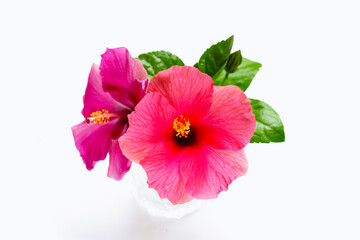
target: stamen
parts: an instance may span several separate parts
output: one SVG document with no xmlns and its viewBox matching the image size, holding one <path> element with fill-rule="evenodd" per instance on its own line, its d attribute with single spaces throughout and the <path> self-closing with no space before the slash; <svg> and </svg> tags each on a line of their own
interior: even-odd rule
<svg viewBox="0 0 360 240">
<path fill-rule="evenodd" d="M 189 120 L 186 119 L 181 115 L 175 119 L 173 123 L 173 128 L 176 132 L 176 137 L 182 138 L 183 137 L 187 138 L 189 133 L 190 133 L 190 124 Z"/>
<path fill-rule="evenodd" d="M 109 120 L 110 116 L 109 112 L 105 109 L 101 109 L 103 110 L 93 112 L 91 113 L 89 118 L 86 118 L 86 122 L 89 124 L 91 122 L 93 122 L 95 124 L 99 123 L 97 124 L 107 123 Z"/>
</svg>

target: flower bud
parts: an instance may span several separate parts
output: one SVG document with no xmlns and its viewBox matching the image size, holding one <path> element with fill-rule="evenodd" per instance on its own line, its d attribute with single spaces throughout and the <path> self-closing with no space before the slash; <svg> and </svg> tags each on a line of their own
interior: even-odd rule
<svg viewBox="0 0 360 240">
<path fill-rule="evenodd" d="M 241 51 L 239 50 L 230 55 L 227 63 L 225 67 L 225 69 L 228 73 L 232 73 L 236 71 L 237 67 L 241 64 L 242 60 L 242 58 Z"/>
</svg>

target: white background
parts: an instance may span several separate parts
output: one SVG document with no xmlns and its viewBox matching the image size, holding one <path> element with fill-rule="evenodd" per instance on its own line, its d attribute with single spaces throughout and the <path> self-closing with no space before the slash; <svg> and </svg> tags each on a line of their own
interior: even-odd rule
<svg viewBox="0 0 360 240">
<path fill-rule="evenodd" d="M 9 239 L 245 239 L 360 239 L 360 200 L 359 191 L 360 175 L 359 138 L 359 64 L 360 48 L 359 25 L 360 21 L 358 1 L 307 1 L 183 1 L 179 2 L 163 1 L 65 1 L 1 1 L 0 6 L 0 107 L 0 145 L 1 153 L 0 182 L 0 239 Z M 232 183 L 227 192 L 221 193 L 218 199 L 207 201 L 199 212 L 177 221 L 153 219 L 135 202 L 131 193 L 130 173 L 120 183 L 106 177 L 108 160 L 98 163 L 93 171 L 87 171 L 75 147 L 70 128 L 81 121 L 82 97 L 84 93 L 91 64 L 100 62 L 100 56 L 107 48 L 126 46 L 134 57 L 141 53 L 164 49 L 176 54 L 188 65 L 193 65 L 208 46 L 228 37 L 235 34 L 234 50 L 241 49 L 245 57 L 263 63 L 262 68 L 247 92 L 247 96 L 264 100 L 277 110 L 285 124 L 286 144 L 253 144 L 246 147 L 249 164 L 248 174 Z"/>
</svg>

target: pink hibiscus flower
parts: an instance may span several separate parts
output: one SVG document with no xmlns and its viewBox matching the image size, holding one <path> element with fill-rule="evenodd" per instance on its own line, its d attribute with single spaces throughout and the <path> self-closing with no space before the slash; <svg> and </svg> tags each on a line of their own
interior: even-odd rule
<svg viewBox="0 0 360 240">
<path fill-rule="evenodd" d="M 89 75 L 87 87 L 83 98 L 84 106 L 82 113 L 85 119 L 83 122 L 72 127 L 72 131 L 76 146 L 88 170 L 93 169 L 97 161 L 105 159 L 109 152 L 110 158 L 108 172 L 108 176 L 116 180 L 121 180 L 125 173 L 129 170 L 131 163 L 123 154 L 118 143 L 118 138 L 124 134 L 128 128 L 128 122 L 127 115 L 133 111 L 137 103 L 142 99 L 146 92 L 147 84 L 147 73 L 140 61 L 132 58 L 127 49 L 123 48 L 109 49 L 102 55 L 100 69 L 97 65 L 93 64 Z"/>
<path fill-rule="evenodd" d="M 254 132 L 256 123 L 251 110 L 250 102 L 242 91 L 237 86 L 213 86 L 212 79 L 207 75 L 192 67 L 183 67 L 175 66 L 154 76 L 149 84 L 148 93 L 136 107 L 134 112 L 128 116 L 130 126 L 126 134 L 120 138 L 120 146 L 125 156 L 133 162 L 141 164 L 147 173 L 149 187 L 154 188 L 159 194 L 161 198 L 167 198 L 174 204 L 184 203 L 194 198 L 201 199 L 216 198 L 219 192 L 227 189 L 229 184 L 236 178 L 245 174 L 247 170 L 247 161 L 243 149 L 250 140 Z"/>
</svg>

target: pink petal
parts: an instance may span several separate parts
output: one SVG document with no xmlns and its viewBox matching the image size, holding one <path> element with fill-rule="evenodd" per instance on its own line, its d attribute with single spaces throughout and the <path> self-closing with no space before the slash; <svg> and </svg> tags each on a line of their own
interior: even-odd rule
<svg viewBox="0 0 360 240">
<path fill-rule="evenodd" d="M 110 150 L 112 144 L 113 136 L 115 129 L 124 127 L 119 124 L 117 120 L 113 120 L 105 124 L 87 124 L 85 121 L 79 124 L 72 127 L 72 131 L 74 138 L 76 146 L 88 170 L 92 169 L 97 161 L 104 160 L 107 154 Z"/>
<path fill-rule="evenodd" d="M 84 106 L 82 113 L 85 118 L 90 116 L 91 113 L 97 111 L 104 109 L 108 110 L 110 113 L 114 113 L 129 112 L 127 108 L 118 102 L 113 99 L 109 93 L 103 91 L 102 85 L 102 81 L 100 76 L 99 67 L 95 64 L 93 64 L 88 78 L 88 83 L 86 89 L 85 94 L 83 98 Z"/>
<path fill-rule="evenodd" d="M 147 81 L 147 75 L 146 71 L 139 60 L 133 59 L 126 48 L 122 47 L 121 48 L 107 49 L 105 53 L 101 56 L 102 58 L 100 66 L 100 72 L 103 82 L 103 89 L 108 92 L 118 101 L 128 106 L 133 109 L 136 104 L 141 100 L 145 93 Z"/>
<path fill-rule="evenodd" d="M 217 148 L 225 150 L 227 149 L 236 150 L 242 149 L 247 144 L 248 144 L 254 132 L 256 124 L 255 117 L 252 113 L 250 102 L 242 90 L 235 86 L 229 85 L 230 86 L 218 87 L 214 87 L 214 91 L 211 108 L 206 117 L 202 119 L 202 123 L 207 126 L 209 137 L 207 137 L 208 142 L 207 143 Z"/>
<path fill-rule="evenodd" d="M 190 149 L 183 157 L 184 160 L 181 165 L 181 174 L 186 184 L 185 187 L 187 193 L 196 198 L 201 199 L 207 199 L 216 198 L 220 192 L 228 189 L 228 185 L 235 179 L 246 174 L 248 165 L 245 154 L 243 150 L 234 151 L 230 150 L 220 150 L 204 145 L 201 150 L 197 149 Z"/>
<path fill-rule="evenodd" d="M 173 136 L 173 122 L 176 117 L 176 111 L 168 102 L 164 97 L 156 93 L 148 93 L 136 107 L 134 112 L 128 115 L 129 123 L 129 129 L 119 140 L 121 148 L 124 154 L 130 161 L 138 163 L 140 160 L 144 159 L 148 152 L 153 149 L 156 143 L 160 141 L 171 140 Z"/>
<path fill-rule="evenodd" d="M 143 160 L 140 163 L 146 172 L 148 177 L 148 183 L 150 188 L 154 188 L 159 194 L 160 197 L 169 199 L 173 204 L 181 204 L 189 201 L 193 198 L 188 194 L 187 194 L 184 187 L 184 183 L 183 179 L 180 174 L 180 164 L 182 160 L 183 156 L 181 153 L 176 151 L 176 146 L 171 146 L 172 142 L 159 142 L 147 157 Z"/>
<path fill-rule="evenodd" d="M 113 140 L 112 141 L 112 146 L 110 152 L 110 158 L 108 172 L 108 177 L 112 178 L 118 181 L 120 181 L 123 177 L 129 170 L 131 166 L 131 162 L 124 156 L 120 148 L 120 147 L 119 143 L 117 139 Z"/>
<path fill-rule="evenodd" d="M 211 105 L 213 90 L 213 86 L 212 79 L 206 74 L 200 72 L 197 68 L 186 66 L 172 66 L 170 69 L 160 72 L 153 77 L 149 85 L 148 92 L 157 92 L 164 96 L 174 108 L 178 111 L 178 115 L 185 115 L 183 116 L 191 115 L 193 120 L 201 117 L 209 111 Z"/>
</svg>

